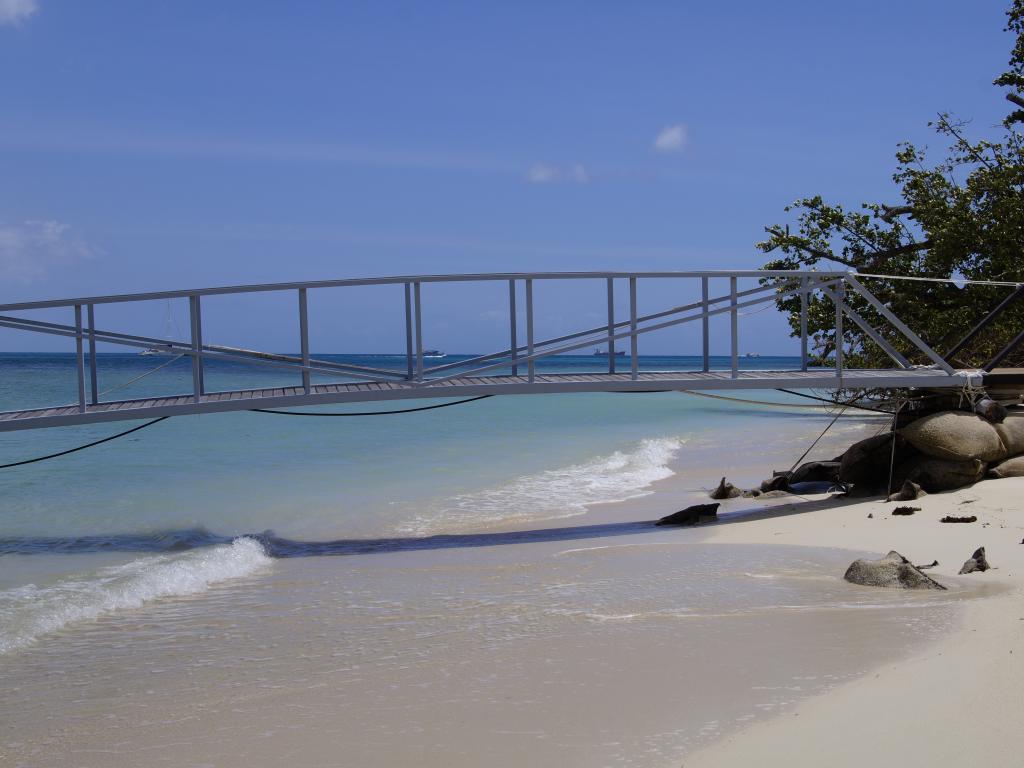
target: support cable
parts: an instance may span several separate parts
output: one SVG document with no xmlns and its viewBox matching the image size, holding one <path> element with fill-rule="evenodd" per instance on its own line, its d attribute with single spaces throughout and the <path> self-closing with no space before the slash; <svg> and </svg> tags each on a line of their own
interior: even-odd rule
<svg viewBox="0 0 1024 768">
<path fill-rule="evenodd" d="M 123 437 L 146 428 L 169 418 L 169 416 L 162 416 L 154 419 L 125 431 L 79 446 L 52 454 L 0 465 L 0 469 L 12 468 L 56 458 L 80 451 L 95 446 Z"/>
</svg>

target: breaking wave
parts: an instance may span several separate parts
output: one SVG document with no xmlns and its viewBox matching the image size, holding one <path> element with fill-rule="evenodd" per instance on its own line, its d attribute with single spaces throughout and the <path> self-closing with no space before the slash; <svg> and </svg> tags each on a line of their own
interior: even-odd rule
<svg viewBox="0 0 1024 768">
<path fill-rule="evenodd" d="M 260 543 L 253 538 L 240 538 L 231 542 L 178 554 L 168 554 L 140 558 L 121 565 L 104 568 L 87 575 L 64 578 L 44 587 L 29 584 L 0 592 L 0 654 L 24 647 L 39 637 L 59 630 L 72 623 L 96 618 L 114 611 L 137 608 L 157 598 L 192 595 L 206 591 L 210 586 L 226 580 L 250 575 L 264 568 L 271 560 Z"/>
<path fill-rule="evenodd" d="M 403 532 L 420 535 L 487 524 L 570 517 L 584 513 L 589 505 L 622 501 L 647 495 L 651 484 L 672 476 L 674 472 L 669 465 L 686 440 L 679 438 L 643 439 L 633 451 L 620 451 L 582 463 L 523 476 L 497 487 L 451 497 L 401 527 Z"/>
</svg>

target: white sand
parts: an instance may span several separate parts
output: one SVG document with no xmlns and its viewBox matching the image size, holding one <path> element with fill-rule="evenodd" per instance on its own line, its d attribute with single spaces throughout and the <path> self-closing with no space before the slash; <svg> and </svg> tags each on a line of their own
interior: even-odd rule
<svg viewBox="0 0 1024 768">
<path fill-rule="evenodd" d="M 851 767 L 880 762 L 913 766 L 949 766 L 973 764 L 997 766 L 1024 766 L 1024 544 L 1024 477 L 983 482 L 965 490 L 929 496 L 910 503 L 923 509 L 911 517 L 891 517 L 892 503 L 874 501 L 845 505 L 834 501 L 807 512 L 715 527 L 712 541 L 727 543 L 780 543 L 871 550 L 882 554 L 894 548 L 916 563 L 940 561 L 929 573 L 945 583 L 967 580 L 989 584 L 993 595 L 969 603 L 962 626 L 945 639 L 924 647 L 909 659 L 877 669 L 873 674 L 806 701 L 774 719 L 760 722 L 687 758 L 685 768 L 755 765 Z M 955 574 L 978 546 L 984 546 L 994 570 L 962 576 Z M 941 524 L 938 519 L 946 515 L 977 515 L 978 522 L 971 524 Z"/>
</svg>

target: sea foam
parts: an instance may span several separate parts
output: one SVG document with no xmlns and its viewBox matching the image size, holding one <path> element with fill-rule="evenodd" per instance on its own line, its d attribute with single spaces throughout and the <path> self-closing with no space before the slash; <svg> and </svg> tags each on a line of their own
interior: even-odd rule
<svg viewBox="0 0 1024 768">
<path fill-rule="evenodd" d="M 647 495 L 652 483 L 672 476 L 674 472 L 669 465 L 684 443 L 684 439 L 672 437 L 641 440 L 634 450 L 619 451 L 581 463 L 522 476 L 500 486 L 452 497 L 431 508 L 429 513 L 420 515 L 403 527 L 403 532 L 422 535 L 485 524 L 570 517 L 584 513 L 588 505 L 618 502 Z"/>
<path fill-rule="evenodd" d="M 157 598 L 192 595 L 206 591 L 211 585 L 230 579 L 252 575 L 272 562 L 260 543 L 251 538 L 239 538 L 230 543 L 183 553 L 140 558 L 121 565 L 104 568 L 86 575 L 64 578 L 42 587 L 30 584 L 0 592 L 0 655 L 30 644 L 40 636 L 54 632 L 72 623 L 96 618 L 115 611 L 138 608 Z"/>
</svg>

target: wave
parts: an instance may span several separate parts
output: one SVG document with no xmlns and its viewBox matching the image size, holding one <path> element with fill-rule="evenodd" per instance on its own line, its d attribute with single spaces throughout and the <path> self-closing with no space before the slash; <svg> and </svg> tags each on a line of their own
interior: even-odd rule
<svg viewBox="0 0 1024 768">
<path fill-rule="evenodd" d="M 122 565 L 104 568 L 85 576 L 64 578 L 50 585 L 40 587 L 30 584 L 0 592 L 0 655 L 30 644 L 39 637 L 59 630 L 72 623 L 96 618 L 114 611 L 137 608 L 157 598 L 191 595 L 206 591 L 212 584 L 254 574 L 272 561 L 256 539 L 245 538 L 180 554 L 170 554 L 140 558 Z"/>
<path fill-rule="evenodd" d="M 618 502 L 647 495 L 651 484 L 672 476 L 675 472 L 668 466 L 686 441 L 680 438 L 643 439 L 633 451 L 620 451 L 582 463 L 523 476 L 498 487 L 451 497 L 399 527 L 403 533 L 426 535 L 442 530 L 463 529 L 491 523 L 562 518 L 583 514 L 589 505 Z"/>
</svg>

